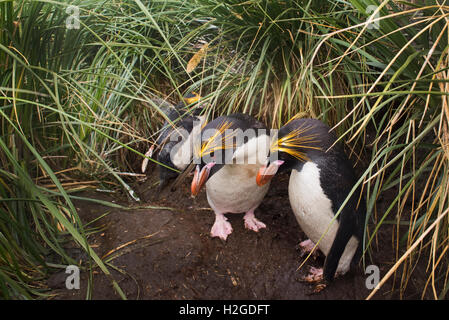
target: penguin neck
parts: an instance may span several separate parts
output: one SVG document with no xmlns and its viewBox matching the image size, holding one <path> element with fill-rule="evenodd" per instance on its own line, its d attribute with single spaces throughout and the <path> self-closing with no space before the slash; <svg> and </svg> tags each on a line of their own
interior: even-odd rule
<svg viewBox="0 0 449 320">
<path fill-rule="evenodd" d="M 305 163 L 309 161 L 305 160 L 307 161 L 302 161 L 297 159 L 293 159 L 293 158 L 286 161 L 285 162 L 282 166 L 281 165 L 279 171 L 280 173 L 285 172 L 289 172 L 289 173 L 294 170 L 300 172 L 302 169 Z"/>
<path fill-rule="evenodd" d="M 209 178 L 210 178 L 216 173 L 224 167 L 224 164 L 215 164 L 211 169 L 211 170 L 209 174 Z"/>
<path fill-rule="evenodd" d="M 301 172 L 303 168 L 305 163 L 309 162 L 311 160 L 307 160 L 301 161 L 303 160 L 296 160 L 295 158 L 295 160 L 292 165 L 291 164 L 290 170 L 295 170 L 299 172 Z"/>
</svg>

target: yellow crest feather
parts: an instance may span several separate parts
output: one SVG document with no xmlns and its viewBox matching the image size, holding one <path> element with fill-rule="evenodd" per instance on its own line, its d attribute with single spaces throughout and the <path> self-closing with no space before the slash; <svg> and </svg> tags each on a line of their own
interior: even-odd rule
<svg viewBox="0 0 449 320">
<path fill-rule="evenodd" d="M 280 138 L 274 138 L 270 146 L 270 152 L 273 153 L 278 151 L 287 153 L 301 161 L 307 161 L 308 159 L 304 152 L 299 151 L 299 148 L 306 149 L 311 149 L 320 150 L 322 148 L 312 145 L 319 142 L 318 140 L 314 139 L 316 136 L 316 134 L 307 134 L 307 131 L 312 128 L 309 126 L 302 126 L 290 132 L 286 135 Z"/>
<path fill-rule="evenodd" d="M 231 123 L 225 120 L 216 130 L 214 134 L 209 138 L 205 141 L 203 141 L 200 147 L 195 149 L 195 155 L 199 158 L 204 157 L 202 156 L 208 155 L 215 151 L 229 148 L 234 147 L 234 143 L 230 146 L 229 142 L 235 135 L 235 133 L 230 134 L 226 135 L 225 131 L 231 127 Z"/>
<path fill-rule="evenodd" d="M 194 92 L 192 92 L 193 97 L 185 98 L 184 99 L 185 103 L 187 104 L 191 104 L 197 102 L 201 99 L 201 97 L 198 93 Z"/>
</svg>

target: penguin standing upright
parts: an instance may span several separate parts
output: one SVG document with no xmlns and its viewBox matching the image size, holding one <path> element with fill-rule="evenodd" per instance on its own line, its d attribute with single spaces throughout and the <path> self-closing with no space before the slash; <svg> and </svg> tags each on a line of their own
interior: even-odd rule
<svg viewBox="0 0 449 320">
<path fill-rule="evenodd" d="M 317 119 L 293 119 L 280 129 L 277 137 L 270 146 L 270 155 L 266 164 L 260 168 L 257 178 L 257 184 L 261 186 L 270 181 L 277 171 L 291 171 L 288 189 L 290 203 L 298 223 L 304 232 L 310 240 L 303 242 L 305 249 L 311 250 L 316 243 L 326 257 L 324 267 L 320 269 L 312 268 L 305 280 L 312 282 L 323 280 L 327 283 L 333 280 L 335 275 L 343 275 L 349 270 L 352 262 L 358 262 L 361 255 L 366 212 L 366 205 L 360 186 L 351 196 L 335 220 L 336 214 L 353 188 L 357 180 L 350 162 L 346 156 L 341 143 L 336 143 L 336 137 L 327 125 Z M 319 285 L 324 289 L 326 283 Z"/>
<path fill-rule="evenodd" d="M 266 227 L 264 223 L 258 220 L 254 215 L 254 211 L 260 204 L 268 190 L 269 185 L 257 186 L 256 179 L 259 168 L 264 162 L 268 154 L 270 140 L 265 125 L 248 115 L 242 114 L 233 114 L 231 115 L 218 117 L 206 125 L 202 131 L 202 143 L 199 150 L 195 152 L 198 161 L 191 186 L 191 193 L 195 197 L 205 183 L 208 202 L 215 213 L 215 221 L 211 230 L 211 236 L 226 240 L 233 230 L 231 225 L 227 220 L 224 213 L 245 213 L 244 219 L 245 227 L 256 232 L 262 228 Z"/>
<path fill-rule="evenodd" d="M 201 115 L 202 107 L 199 103 L 200 97 L 197 93 L 193 92 L 184 96 L 182 101 L 178 103 L 175 107 L 169 106 L 164 107 L 162 111 L 170 121 L 165 121 L 160 133 L 155 143 L 150 148 L 145 155 L 148 157 L 152 156 L 156 148 L 160 148 L 157 158 L 159 165 L 159 190 L 161 190 L 173 179 L 177 177 L 179 172 L 185 169 L 191 161 L 192 157 L 192 142 L 195 136 L 200 134 L 201 128 L 205 121 L 205 116 Z M 148 159 L 144 158 L 142 165 L 142 173 L 146 170 Z M 190 110 L 186 106 L 196 103 Z"/>
</svg>

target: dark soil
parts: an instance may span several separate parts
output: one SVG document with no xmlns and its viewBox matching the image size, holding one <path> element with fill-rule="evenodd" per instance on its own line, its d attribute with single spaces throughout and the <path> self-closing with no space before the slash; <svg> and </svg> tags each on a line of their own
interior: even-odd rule
<svg viewBox="0 0 449 320">
<path fill-rule="evenodd" d="M 93 226 L 105 229 L 89 236 L 89 242 L 100 257 L 108 256 L 115 268 L 108 268 L 129 299 L 334 299 L 365 299 L 370 292 L 365 285 L 366 278 L 362 266 L 337 280 L 320 293 L 311 295 L 313 288 L 310 284 L 300 281 L 310 266 L 322 267 L 323 258 L 309 259 L 299 271 L 298 268 L 303 261 L 297 248 L 298 243 L 307 238 L 296 222 L 290 207 L 287 194 L 288 176 L 283 174 L 275 178 L 268 194 L 256 212 L 256 216 L 268 226 L 258 233 L 244 229 L 243 214 L 227 214 L 234 230 L 226 242 L 208 235 L 214 220 L 214 215 L 207 202 L 205 190 L 194 200 L 190 195 L 190 181 L 186 181 L 176 192 L 165 191 L 160 194 L 153 193 L 156 176 L 153 171 L 147 180 L 135 186 L 142 200 L 139 206 L 169 207 L 169 209 L 154 208 L 123 210 L 115 209 L 85 201 L 76 201 L 76 206 L 83 221 L 87 223 L 109 211 L 107 215 L 96 221 Z M 379 265 L 381 278 L 388 271 L 395 259 L 391 246 L 391 230 L 385 228 L 380 231 L 377 244 L 372 247 L 372 260 L 368 259 L 367 264 Z M 81 272 L 81 290 L 67 290 L 64 285 L 66 275 L 62 272 L 53 276 L 49 281 L 56 299 L 84 299 L 86 295 L 88 272 Z M 119 299 L 109 280 L 97 267 L 93 275 L 93 299 Z M 423 285 L 422 280 L 412 279 L 403 298 L 408 299 L 419 299 Z M 400 296 L 393 290 L 391 280 L 375 295 L 375 299 L 394 299 Z M 126 205 L 128 200 L 92 192 L 87 194 L 91 198 L 98 198 Z M 381 199 L 377 205 L 380 211 L 389 204 L 387 199 Z"/>
</svg>

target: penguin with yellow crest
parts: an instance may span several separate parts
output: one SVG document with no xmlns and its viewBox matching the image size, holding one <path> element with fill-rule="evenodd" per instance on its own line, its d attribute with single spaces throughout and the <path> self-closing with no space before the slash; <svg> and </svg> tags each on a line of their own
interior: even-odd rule
<svg viewBox="0 0 449 320">
<path fill-rule="evenodd" d="M 219 117 L 208 123 L 202 130 L 201 142 L 195 152 L 196 167 L 191 187 L 192 196 L 196 196 L 204 185 L 206 186 L 207 199 L 209 204 L 215 213 L 215 221 L 211 230 L 211 236 L 226 240 L 233 230 L 225 215 L 227 213 L 244 213 L 244 224 L 246 228 L 257 232 L 267 226 L 255 217 L 254 211 L 262 201 L 269 188 L 269 183 L 259 187 L 256 182 L 256 177 L 259 169 L 265 160 L 268 153 L 270 139 L 265 125 L 247 114 L 233 114 Z"/>
<path fill-rule="evenodd" d="M 192 142 L 195 136 L 199 135 L 202 127 L 205 121 L 205 116 L 201 114 L 203 110 L 200 100 L 201 98 L 199 94 L 193 92 L 185 95 L 181 101 L 175 106 L 166 106 L 162 111 L 169 120 L 166 120 L 156 141 L 145 154 L 146 158 L 142 161 L 142 172 L 145 172 L 148 164 L 148 158 L 151 158 L 156 150 L 160 148 L 157 159 L 159 170 L 159 190 L 162 190 L 173 179 L 191 163 L 192 156 Z"/>
<path fill-rule="evenodd" d="M 347 200 L 356 183 L 357 179 L 352 166 L 336 136 L 327 125 L 316 119 L 296 119 L 290 121 L 280 129 L 277 136 L 271 143 L 269 156 L 266 162 L 259 170 L 256 180 L 258 185 L 262 186 L 269 182 L 276 173 L 282 171 L 290 171 L 290 177 L 288 189 L 290 204 L 299 225 L 309 239 L 299 245 L 306 251 L 310 251 L 317 246 L 326 257 L 323 268 L 311 268 L 305 281 L 322 283 L 316 289 L 321 290 L 338 275 L 342 275 L 349 271 L 351 264 L 357 263 L 361 256 L 366 213 L 366 204 L 359 185 Z"/>
</svg>

